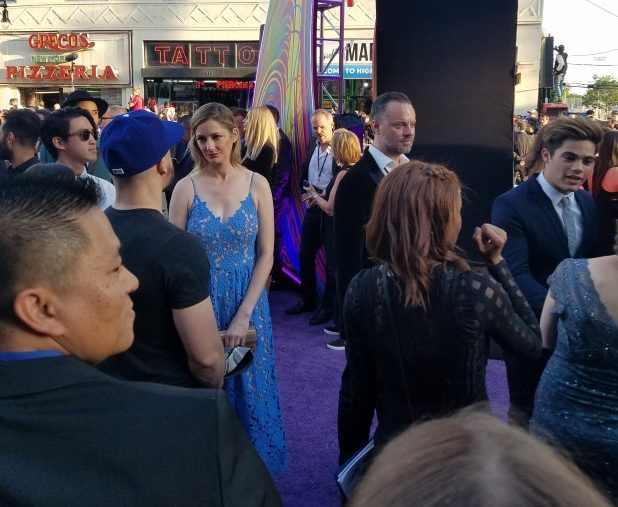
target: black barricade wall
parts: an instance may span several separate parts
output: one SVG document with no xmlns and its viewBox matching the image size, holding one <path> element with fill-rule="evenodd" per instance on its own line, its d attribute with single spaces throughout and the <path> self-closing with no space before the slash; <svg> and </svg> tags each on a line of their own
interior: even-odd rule
<svg viewBox="0 0 618 507">
<path fill-rule="evenodd" d="M 517 6 L 517 0 L 436 0 L 376 0 L 376 48 L 375 59 L 378 94 L 390 91 L 401 91 L 408 94 L 416 110 L 417 122 L 416 138 L 411 157 L 445 164 L 457 172 L 466 187 L 460 245 L 474 258 L 471 236 L 475 226 L 489 220 L 491 205 L 496 196 L 512 187 L 513 166 L 512 124 Z"/>
<path fill-rule="evenodd" d="M 545 37 L 541 43 L 541 62 L 540 81 L 539 88 L 553 88 L 553 73 L 554 53 L 553 49 L 554 45 L 554 37 Z"/>
</svg>

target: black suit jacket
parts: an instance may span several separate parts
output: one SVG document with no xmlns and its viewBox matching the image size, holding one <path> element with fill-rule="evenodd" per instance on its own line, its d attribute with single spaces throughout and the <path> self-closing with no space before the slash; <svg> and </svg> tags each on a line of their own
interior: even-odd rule
<svg viewBox="0 0 618 507">
<path fill-rule="evenodd" d="M 316 138 L 311 138 L 309 142 L 305 158 L 302 164 L 302 168 L 301 187 L 303 181 L 308 180 L 310 162 L 316 147 Z M 332 176 L 334 177 L 338 171 L 338 167 L 333 157 L 332 159 Z"/>
<path fill-rule="evenodd" d="M 536 315 L 540 316 L 548 290 L 547 279 L 561 261 L 570 257 L 567 238 L 563 228 L 562 222 L 549 198 L 542 189 L 535 176 L 496 198 L 493 204 L 491 216 L 492 223 L 504 229 L 509 237 L 502 253 L 514 277 Z M 593 256 L 596 233 L 596 213 L 593 199 L 586 191 L 578 190 L 574 195 L 581 210 L 583 219 L 583 233 L 582 240 L 575 257 L 582 258 Z"/>
<path fill-rule="evenodd" d="M 358 163 L 348 171 L 339 184 L 336 195 L 334 220 L 335 226 L 336 277 L 338 294 L 341 304 L 348 285 L 353 277 L 363 269 L 371 266 L 365 243 L 365 227 L 369 219 L 374 195 L 378 184 L 384 176 L 374 159 L 367 148 Z"/>
<path fill-rule="evenodd" d="M 0 505 L 91 506 L 281 506 L 280 500 L 268 473 L 233 414 L 223 391 L 179 388 L 155 384 L 125 382 L 112 378 L 73 356 L 0 363 Z"/>
<path fill-rule="evenodd" d="M 273 196 L 273 200 L 276 206 L 281 204 L 283 197 L 287 195 L 289 191 L 289 182 L 293 164 L 293 150 L 292 145 L 287 135 L 279 128 L 279 141 L 277 162 L 273 170 L 274 174 L 273 181 L 271 188 Z"/>
</svg>

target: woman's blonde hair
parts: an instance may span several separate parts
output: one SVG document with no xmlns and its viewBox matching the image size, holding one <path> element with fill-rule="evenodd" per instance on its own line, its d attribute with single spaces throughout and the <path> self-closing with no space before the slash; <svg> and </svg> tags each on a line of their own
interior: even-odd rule
<svg viewBox="0 0 618 507">
<path fill-rule="evenodd" d="M 442 166 L 413 160 L 392 171 L 382 180 L 376 192 L 369 221 L 366 227 L 366 243 L 369 254 L 375 259 L 388 265 L 403 282 L 405 287 L 405 307 L 419 306 L 427 310 L 433 268 L 439 264 L 450 264 L 463 271 L 469 270 L 467 262 L 456 253 L 455 238 L 450 233 L 460 211 L 455 208 L 461 193 L 460 180 L 454 172 Z"/>
<path fill-rule="evenodd" d="M 487 414 L 471 412 L 423 423 L 409 429 L 390 442 L 376 458 L 349 503 L 349 507 L 445 507 L 450 506 L 499 507 L 515 506 L 538 507 L 611 507 L 577 467 L 549 447 L 518 428 L 506 425 Z"/>
<path fill-rule="evenodd" d="M 214 120 L 231 133 L 238 133 L 238 129 L 236 128 L 233 113 L 227 106 L 219 103 L 211 102 L 203 105 L 195 112 L 191 119 L 191 139 L 189 143 L 189 148 L 194 161 L 196 162 L 196 170 L 201 171 L 205 169 L 208 164 L 206 159 L 196 141 L 195 132 L 198 126 L 209 120 Z M 234 142 L 230 156 L 230 161 L 233 166 L 240 166 L 241 161 L 240 152 L 240 137 Z"/>
<path fill-rule="evenodd" d="M 353 166 L 361 157 L 361 148 L 359 138 L 352 132 L 344 128 L 334 130 L 330 145 L 333 157 L 336 163 L 343 166 Z"/>
<path fill-rule="evenodd" d="M 249 110 L 247 117 L 247 124 L 245 132 L 245 141 L 247 149 L 246 157 L 255 161 L 265 145 L 270 145 L 273 149 L 273 164 L 277 162 L 278 139 L 279 137 L 278 129 L 273 115 L 267 107 L 263 106 L 258 106 Z"/>
</svg>

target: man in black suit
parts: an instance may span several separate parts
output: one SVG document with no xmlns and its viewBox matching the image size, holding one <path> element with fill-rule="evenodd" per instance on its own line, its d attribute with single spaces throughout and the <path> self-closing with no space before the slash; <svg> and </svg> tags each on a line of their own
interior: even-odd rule
<svg viewBox="0 0 618 507">
<path fill-rule="evenodd" d="M 374 137 L 373 145 L 366 149 L 361 159 L 346 175 L 340 182 L 336 197 L 335 216 L 336 285 L 341 308 L 343 308 L 343 299 L 349 283 L 358 272 L 371 265 L 365 245 L 365 227 L 370 215 L 372 202 L 377 186 L 383 177 L 398 166 L 408 161 L 405 154 L 410 152 L 415 136 L 416 115 L 410 100 L 404 93 L 390 92 L 378 96 L 371 107 L 370 119 Z M 355 433 L 355 423 L 351 420 L 349 411 L 350 395 L 349 376 L 347 366 L 343 372 L 339 398 L 338 428 L 340 453 L 339 462 L 343 463 L 357 450 L 355 442 L 368 440 L 368 435 L 359 437 Z M 345 329 L 340 339 L 345 340 Z"/>
<path fill-rule="evenodd" d="M 545 167 L 541 173 L 498 197 L 492 206 L 492 223 L 504 229 L 509 235 L 503 254 L 515 279 L 536 315 L 540 317 L 548 290 L 547 279 L 561 261 L 567 258 L 584 258 L 593 256 L 596 231 L 596 216 L 595 205 L 590 195 L 580 187 L 593 170 L 597 148 L 602 138 L 602 131 L 594 121 L 579 117 L 572 118 L 560 117 L 544 127 L 542 135 L 544 142 L 539 149 Z M 534 394 L 543 366 L 512 355 L 504 351 L 511 401 L 511 416 L 525 426 L 531 413 Z"/>
<path fill-rule="evenodd" d="M 316 205 L 308 207 L 303 223 L 299 255 L 300 259 L 301 301 L 286 310 L 289 315 L 316 310 L 317 295 L 316 290 L 316 270 L 315 266 L 316 256 L 320 248 L 325 244 L 326 234 L 326 214 Z M 310 183 L 318 193 L 322 194 L 337 171 L 337 166 L 331 153 L 330 143 L 334 129 L 334 121 L 331 113 L 323 109 L 318 109 L 312 114 L 311 123 L 315 137 L 310 140 L 307 151 L 307 155 L 302 165 L 302 177 L 301 181 Z M 335 294 L 335 285 L 333 277 L 327 273 L 327 277 L 321 306 L 317 314 L 309 320 L 310 324 L 315 325 L 327 322 L 332 318 L 332 311 Z"/>
<path fill-rule="evenodd" d="M 134 315 L 130 295 L 139 286 L 136 278 L 121 264 L 120 244 L 103 212 L 97 208 L 97 186 L 92 180 L 56 172 L 20 176 L 12 185 L 0 190 L 0 415 L 0 505 L 179 506 L 282 505 L 267 471 L 236 420 L 222 391 L 186 389 L 156 384 L 126 382 L 110 377 L 91 366 L 110 356 L 124 351 L 132 344 Z"/>
</svg>

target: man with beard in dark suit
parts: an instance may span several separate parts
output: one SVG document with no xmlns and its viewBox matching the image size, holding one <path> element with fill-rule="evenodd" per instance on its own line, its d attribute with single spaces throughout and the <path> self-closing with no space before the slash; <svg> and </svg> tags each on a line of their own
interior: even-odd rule
<svg viewBox="0 0 618 507">
<path fill-rule="evenodd" d="M 373 145 L 367 148 L 358 163 L 351 169 L 341 181 L 336 195 L 335 212 L 336 285 L 341 309 L 346 290 L 351 279 L 361 270 L 371 265 L 365 245 L 365 226 L 369 218 L 373 199 L 377 186 L 383 177 L 398 166 L 408 161 L 405 154 L 410 152 L 415 136 L 416 115 L 410 100 L 405 94 L 397 92 L 388 92 L 377 97 L 372 106 L 370 114 L 371 125 L 375 136 Z M 344 462 L 357 450 L 351 444 L 354 440 L 354 423 L 349 416 L 350 396 L 349 374 L 346 366 L 342 376 L 342 381 L 339 396 L 338 429 L 340 454 L 339 459 L 340 464 Z M 345 341 L 345 328 L 340 338 Z"/>
</svg>

